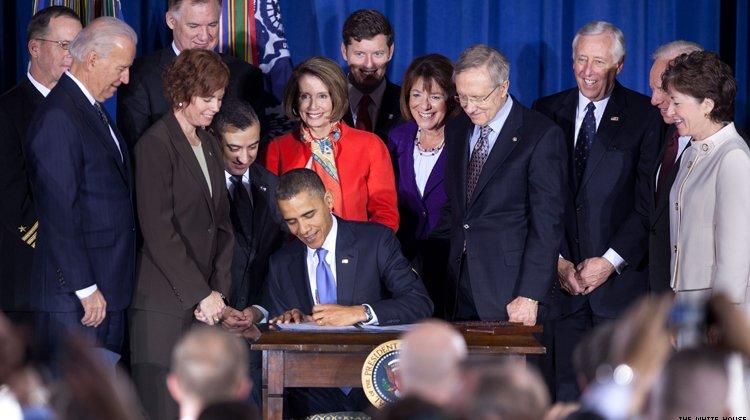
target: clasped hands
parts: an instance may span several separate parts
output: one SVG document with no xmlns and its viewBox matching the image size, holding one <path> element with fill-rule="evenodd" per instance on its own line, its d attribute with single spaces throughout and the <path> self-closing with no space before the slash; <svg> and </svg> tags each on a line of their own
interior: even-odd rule
<svg viewBox="0 0 750 420">
<path fill-rule="evenodd" d="M 318 325 L 323 326 L 350 326 L 367 320 L 363 305 L 345 306 L 334 304 L 319 304 L 313 306 L 311 315 L 306 315 L 296 308 L 287 311 L 269 321 L 270 324 L 286 324 L 291 323 L 314 322 Z"/>
<path fill-rule="evenodd" d="M 558 263 L 558 277 L 562 288 L 572 295 L 587 295 L 604 283 L 615 270 L 615 267 L 606 259 L 602 257 L 594 257 L 587 259 L 575 266 L 569 261 L 563 258 L 559 258 Z"/>
</svg>

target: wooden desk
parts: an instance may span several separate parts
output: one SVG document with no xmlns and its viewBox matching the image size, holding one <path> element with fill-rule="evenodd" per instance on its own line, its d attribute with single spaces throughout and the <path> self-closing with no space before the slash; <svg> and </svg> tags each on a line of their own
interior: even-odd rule
<svg viewBox="0 0 750 420">
<path fill-rule="evenodd" d="M 251 348 L 263 352 L 263 380 L 262 389 L 264 418 L 270 420 L 282 419 L 283 409 L 283 395 L 285 387 L 362 387 L 361 372 L 366 357 L 373 349 L 384 342 L 399 338 L 399 333 L 377 333 L 365 332 L 343 333 L 316 333 L 269 331 L 264 331 Z M 506 325 L 493 334 L 463 329 L 462 333 L 467 343 L 470 354 L 496 355 L 524 361 L 527 354 L 545 354 L 545 349 L 531 334 L 541 332 L 541 326 L 527 327 L 516 325 Z"/>
</svg>

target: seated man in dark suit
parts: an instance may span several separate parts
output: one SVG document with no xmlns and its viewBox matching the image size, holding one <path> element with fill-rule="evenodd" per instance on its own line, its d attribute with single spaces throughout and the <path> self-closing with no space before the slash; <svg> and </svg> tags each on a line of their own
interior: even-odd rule
<svg viewBox="0 0 750 420">
<path fill-rule="evenodd" d="M 14 87 L 0 97 L 0 126 L 5 130 L 0 140 L 0 221 L 0 307 L 14 323 L 29 325 L 32 319 L 30 301 L 31 292 L 29 279 L 32 265 L 33 251 L 36 244 L 38 222 L 24 158 L 23 141 L 35 110 L 58 81 L 63 73 L 70 68 L 72 58 L 67 47 L 82 28 L 79 18 L 72 9 L 62 6 L 51 6 L 40 11 L 34 15 L 28 25 L 27 36 L 30 63 L 27 75 Z"/>
<path fill-rule="evenodd" d="M 320 325 L 339 326 L 362 324 L 387 325 L 409 323 L 431 316 L 433 307 L 422 282 L 401 253 L 399 244 L 391 230 L 378 224 L 348 221 L 334 217 L 331 213 L 333 199 L 318 176 L 309 169 L 295 169 L 281 176 L 276 196 L 281 214 L 290 230 L 298 239 L 287 244 L 271 257 L 267 286 L 267 301 L 272 323 L 313 321 Z M 302 417 L 311 413 L 361 409 L 367 405 L 363 392 L 359 388 L 347 394 L 338 389 L 299 389 L 289 393 L 289 409 L 293 417 Z"/>
<path fill-rule="evenodd" d="M 170 109 L 165 98 L 162 80 L 163 72 L 182 50 L 197 48 L 213 51 L 216 47 L 219 39 L 219 23 L 221 11 L 221 0 L 169 0 L 166 16 L 166 23 L 173 32 L 173 41 L 170 46 L 136 60 L 131 71 L 130 83 L 118 92 L 117 122 L 131 150 L 144 132 Z M 250 102 L 263 121 L 266 94 L 263 87 L 263 79 L 261 71 L 247 62 L 225 54 L 220 55 L 230 71 L 230 79 L 226 91 L 225 99 L 237 97 Z"/>
</svg>

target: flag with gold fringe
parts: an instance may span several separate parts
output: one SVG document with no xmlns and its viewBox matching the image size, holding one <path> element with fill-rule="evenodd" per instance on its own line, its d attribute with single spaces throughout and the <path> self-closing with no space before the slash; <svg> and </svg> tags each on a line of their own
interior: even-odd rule
<svg viewBox="0 0 750 420">
<path fill-rule="evenodd" d="M 121 19 L 123 18 L 120 0 L 33 0 L 33 9 L 35 13 L 44 8 L 55 5 L 66 6 L 74 10 L 79 16 L 84 24 L 88 24 L 91 20 L 101 16 L 112 16 Z"/>
<path fill-rule="evenodd" d="M 260 68 L 264 74 L 266 91 L 273 94 L 273 103 L 266 104 L 266 118 L 264 130 L 271 134 L 280 134 L 289 130 L 291 125 L 284 115 L 282 108 L 283 90 L 292 72 L 292 63 L 282 23 L 279 0 L 223 0 L 222 5 L 222 15 L 220 25 L 220 33 L 219 50 L 245 60 Z"/>
</svg>

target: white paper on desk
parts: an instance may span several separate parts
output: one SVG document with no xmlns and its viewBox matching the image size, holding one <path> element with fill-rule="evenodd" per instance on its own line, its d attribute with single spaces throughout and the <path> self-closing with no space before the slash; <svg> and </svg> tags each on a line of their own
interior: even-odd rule
<svg viewBox="0 0 750 420">
<path fill-rule="evenodd" d="M 353 326 L 320 326 L 313 322 L 305 322 L 302 323 L 274 324 L 275 328 L 282 331 L 313 332 L 353 332 L 362 331 L 361 328 Z"/>
<path fill-rule="evenodd" d="M 369 325 L 365 325 L 361 328 L 367 332 L 381 332 L 385 333 L 390 332 L 406 332 L 414 328 L 416 324 L 403 324 L 401 325 L 391 325 L 387 326 Z"/>
</svg>

